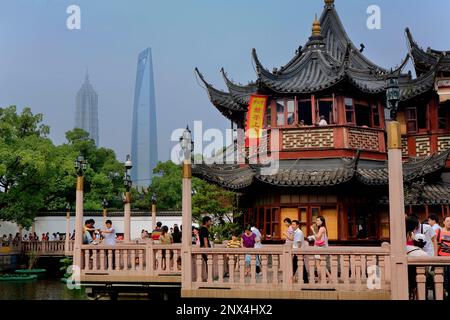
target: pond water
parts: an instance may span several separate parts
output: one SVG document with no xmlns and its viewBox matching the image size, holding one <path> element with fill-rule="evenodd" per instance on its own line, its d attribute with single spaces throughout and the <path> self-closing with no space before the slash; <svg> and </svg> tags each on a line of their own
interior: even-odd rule
<svg viewBox="0 0 450 320">
<path fill-rule="evenodd" d="M 53 279 L 43 278 L 45 279 L 40 279 L 28 281 L 24 281 L 0 282 L 0 300 L 86 300 L 87 296 L 84 291 L 84 289 L 76 290 L 72 290 L 68 289 L 65 283 L 61 283 L 59 279 Z"/>
</svg>

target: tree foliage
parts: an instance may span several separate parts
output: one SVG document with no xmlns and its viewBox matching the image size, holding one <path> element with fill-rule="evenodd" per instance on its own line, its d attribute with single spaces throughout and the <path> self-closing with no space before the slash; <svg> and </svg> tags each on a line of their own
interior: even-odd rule
<svg viewBox="0 0 450 320">
<path fill-rule="evenodd" d="M 31 225 L 37 212 L 41 210 L 60 210 L 65 208 L 67 202 L 74 204 L 75 198 L 75 179 L 74 160 L 79 154 L 83 154 L 90 164 L 86 172 L 85 185 L 85 210 L 101 209 L 101 199 L 106 198 L 113 205 L 121 206 L 121 194 L 123 190 L 121 176 L 123 169 L 123 165 L 117 161 L 113 151 L 105 148 L 97 148 L 86 132 L 80 129 L 75 129 L 66 133 L 67 143 L 57 146 L 47 137 L 50 131 L 48 126 L 43 124 L 43 114 L 34 115 L 29 108 L 24 108 L 19 114 L 15 106 L 0 109 L 0 219 L 16 222 L 27 228 Z"/>
</svg>

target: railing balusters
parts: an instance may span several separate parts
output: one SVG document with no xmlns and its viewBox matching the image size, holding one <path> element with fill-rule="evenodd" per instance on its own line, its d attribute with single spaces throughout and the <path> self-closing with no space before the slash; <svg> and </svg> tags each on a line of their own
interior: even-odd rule
<svg viewBox="0 0 450 320">
<path fill-rule="evenodd" d="M 208 254 L 207 257 L 207 282 L 211 284 L 212 282 L 213 284 L 213 256 L 212 254 Z"/>
<path fill-rule="evenodd" d="M 120 253 L 120 249 L 116 249 L 114 250 L 115 256 L 115 270 L 118 271 L 121 269 Z"/>
<path fill-rule="evenodd" d="M 224 258 L 223 254 L 219 254 L 218 257 L 218 283 L 223 283 L 224 281 L 224 277 L 223 279 L 224 273 Z"/>
<path fill-rule="evenodd" d="M 196 269 L 197 273 L 197 282 L 199 283 L 203 282 L 203 258 L 200 254 L 196 254 L 198 255 L 195 255 L 196 259 L 197 267 Z"/>
<path fill-rule="evenodd" d="M 326 259 L 327 259 L 326 255 L 321 255 L 319 261 L 320 259 L 320 284 L 325 285 L 327 282 L 327 263 Z"/>
<path fill-rule="evenodd" d="M 108 254 L 108 265 L 107 269 L 108 271 L 112 271 L 113 269 L 113 250 L 107 250 Z M 116 263 L 117 265 L 117 261 L 116 259 Z"/>
<path fill-rule="evenodd" d="M 245 255 L 239 255 L 239 282 L 240 284 L 244 284 L 245 282 Z"/>
<path fill-rule="evenodd" d="M 99 250 L 93 249 L 92 252 L 92 270 L 94 270 L 94 271 L 98 270 L 97 265 L 97 251 Z"/>
<path fill-rule="evenodd" d="M 273 256 L 272 254 L 272 261 L 273 267 L 272 265 L 273 275 L 272 273 L 273 282 L 274 284 L 278 284 L 278 272 L 280 257 L 278 254 L 274 254 Z"/>
<path fill-rule="evenodd" d="M 255 284 L 256 282 L 256 255 L 251 255 L 250 258 L 251 258 L 250 265 L 250 272 L 251 270 L 250 277 L 251 277 L 250 282 L 251 284 Z"/>
<path fill-rule="evenodd" d="M 260 255 L 261 259 L 262 278 L 261 283 L 267 283 L 268 275 L 268 255 L 266 254 L 262 254 L 264 255 Z"/>
<path fill-rule="evenodd" d="M 136 252 L 133 248 L 133 250 L 131 250 L 131 270 L 136 270 Z"/>
<path fill-rule="evenodd" d="M 138 257 L 139 261 L 138 270 L 144 270 L 144 250 L 141 249 L 138 251 L 139 253 Z"/>
<path fill-rule="evenodd" d="M 350 282 L 349 275 L 349 256 L 347 255 L 343 255 L 342 262 L 341 273 L 341 277 L 343 281 L 343 288 L 348 290 Z"/>
<path fill-rule="evenodd" d="M 230 254 L 232 255 L 229 255 L 227 260 L 228 260 L 229 279 L 230 284 L 235 282 L 235 265 L 236 259 L 235 261 L 236 256 L 234 254 Z"/>
<path fill-rule="evenodd" d="M 444 300 L 444 289 L 443 285 L 444 281 L 444 267 L 435 267 L 434 285 L 435 291 L 435 299 L 438 300 Z"/>
<path fill-rule="evenodd" d="M 304 283 L 304 256 L 302 255 L 297 254 L 298 265 L 297 272 L 297 282 L 300 286 L 301 287 Z"/>
<path fill-rule="evenodd" d="M 312 255 L 308 257 L 309 269 L 309 284 L 314 285 L 315 283 L 315 262 L 316 264 L 315 257 Z"/>
<path fill-rule="evenodd" d="M 88 270 L 92 269 L 90 267 L 90 253 L 89 251 L 91 250 L 85 250 L 84 268 L 84 269 Z"/>
<path fill-rule="evenodd" d="M 426 300 L 426 274 L 425 276 L 426 267 L 422 266 L 418 266 L 419 267 L 416 267 L 417 276 L 416 274 L 417 288 L 417 294 L 418 300 Z"/>
<path fill-rule="evenodd" d="M 331 282 L 335 287 L 337 286 L 339 281 L 338 278 L 338 256 L 336 255 L 332 255 L 330 256 L 331 262 Z"/>
<path fill-rule="evenodd" d="M 356 255 L 355 258 L 355 285 L 357 289 L 360 289 L 362 283 L 361 280 L 361 255 Z"/>
</svg>

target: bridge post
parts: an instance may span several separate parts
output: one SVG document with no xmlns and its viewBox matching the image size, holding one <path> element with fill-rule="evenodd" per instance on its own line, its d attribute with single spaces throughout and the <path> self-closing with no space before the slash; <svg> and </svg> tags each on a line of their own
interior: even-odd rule
<svg viewBox="0 0 450 320">
<path fill-rule="evenodd" d="M 390 233 L 391 251 L 390 255 L 391 271 L 391 296 L 392 300 L 408 300 L 408 274 L 406 248 L 406 237 L 404 195 L 403 184 L 403 178 L 401 140 L 400 124 L 396 121 L 388 121 L 388 162 L 389 184 L 389 205 L 390 227 Z"/>
<path fill-rule="evenodd" d="M 129 172 L 132 168 L 131 156 L 127 154 L 125 164 L 125 172 L 124 183 L 126 190 L 125 194 L 124 215 L 124 242 L 128 244 L 131 240 L 131 193 L 132 181 L 130 175 L 129 177 Z"/>
<path fill-rule="evenodd" d="M 75 227 L 75 234 L 73 260 L 73 265 L 81 269 L 82 268 L 81 261 L 82 263 L 81 249 L 83 241 L 83 195 L 84 179 L 83 175 L 85 170 L 87 166 L 87 162 L 85 161 L 83 156 L 80 155 L 75 162 L 75 168 L 77 171 L 76 197 Z"/>
<path fill-rule="evenodd" d="M 191 261 L 192 229 L 192 184 L 191 163 L 189 159 L 183 161 L 182 184 L 182 289 L 191 289 L 192 285 L 192 265 Z"/>
<path fill-rule="evenodd" d="M 184 131 L 182 137 L 180 137 L 180 144 L 184 154 L 184 159 L 182 165 L 182 278 L 182 290 L 184 289 L 188 290 L 192 288 L 192 263 L 191 261 L 192 257 L 191 253 L 192 239 L 192 165 L 191 160 L 194 147 L 189 128 L 187 127 Z"/>
<path fill-rule="evenodd" d="M 67 211 L 66 212 L 66 233 L 64 249 L 65 255 L 68 256 L 69 254 L 69 243 L 70 239 L 69 235 L 70 231 L 70 204 L 68 203 L 66 207 Z"/>
</svg>

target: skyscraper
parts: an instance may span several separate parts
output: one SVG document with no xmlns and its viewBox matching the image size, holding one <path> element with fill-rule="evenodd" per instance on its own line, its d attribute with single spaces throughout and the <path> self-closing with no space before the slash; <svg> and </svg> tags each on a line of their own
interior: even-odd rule
<svg viewBox="0 0 450 320">
<path fill-rule="evenodd" d="M 86 71 L 85 81 L 77 93 L 76 98 L 76 107 L 75 124 L 75 128 L 79 128 L 84 130 L 89 133 L 90 138 L 94 140 L 97 146 L 99 142 L 98 131 L 98 96 L 93 87 L 89 81 L 89 76 Z"/>
<path fill-rule="evenodd" d="M 133 162 L 133 166 L 131 176 L 134 185 L 139 188 L 146 187 L 150 185 L 153 169 L 156 167 L 158 158 L 157 151 L 156 103 L 155 98 L 152 59 L 151 48 L 147 48 L 139 54 L 138 58 L 136 79 L 135 88 L 133 117 L 132 134 L 132 143 L 131 157 Z"/>
</svg>

